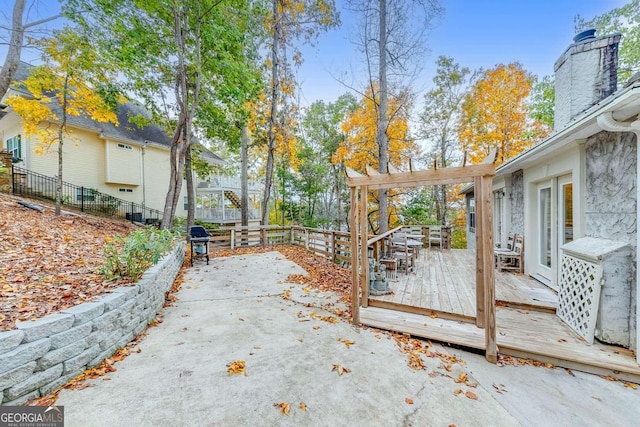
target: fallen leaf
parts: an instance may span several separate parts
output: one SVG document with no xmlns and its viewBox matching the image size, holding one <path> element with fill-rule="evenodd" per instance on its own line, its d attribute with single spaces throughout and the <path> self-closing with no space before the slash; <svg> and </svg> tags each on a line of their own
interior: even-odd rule
<svg viewBox="0 0 640 427">
<path fill-rule="evenodd" d="M 463 391 L 462 389 L 456 389 L 453 391 L 454 395 L 458 395 L 464 392 Z"/>
<path fill-rule="evenodd" d="M 455 383 L 465 383 L 467 380 L 467 375 L 464 373 L 460 373 L 457 379 L 454 380 Z"/>
<path fill-rule="evenodd" d="M 405 402 L 410 405 L 414 404 L 414 401 L 410 398 L 406 397 L 408 398 L 405 398 Z"/>
<path fill-rule="evenodd" d="M 346 347 L 348 348 L 352 345 L 356 343 L 353 341 L 341 338 L 338 338 L 338 342 L 339 341 L 345 344 Z"/>
<path fill-rule="evenodd" d="M 477 400 L 478 398 L 476 394 L 470 391 L 466 391 L 465 394 L 466 397 L 473 400 Z"/>
<path fill-rule="evenodd" d="M 274 403 L 275 408 L 276 407 L 279 407 L 281 412 L 282 413 L 288 416 L 290 411 L 290 404 L 285 402 L 281 402 L 279 403 Z"/>
<path fill-rule="evenodd" d="M 226 365 L 227 367 L 228 375 L 239 375 L 244 374 L 246 377 L 247 375 L 245 368 L 245 361 L 241 360 L 236 360 Z"/>
<path fill-rule="evenodd" d="M 344 374 L 342 373 L 349 373 L 351 372 L 349 369 L 338 364 L 333 364 L 332 371 L 337 371 L 340 377 L 341 376 Z"/>
<path fill-rule="evenodd" d="M 508 392 L 507 388 L 502 384 L 495 384 L 494 382 L 493 386 L 496 390 L 499 393 Z"/>
<path fill-rule="evenodd" d="M 299 406 L 301 410 L 306 411 L 307 411 L 307 406 L 304 402 L 300 402 Z"/>
</svg>

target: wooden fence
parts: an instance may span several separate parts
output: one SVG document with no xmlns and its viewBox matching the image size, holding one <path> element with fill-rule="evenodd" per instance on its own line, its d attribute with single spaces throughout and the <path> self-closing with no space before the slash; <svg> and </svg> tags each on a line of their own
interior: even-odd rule
<svg viewBox="0 0 640 427">
<path fill-rule="evenodd" d="M 331 260 L 342 265 L 351 265 L 351 238 L 349 232 L 332 231 L 294 226 L 273 226 L 225 227 L 211 231 L 210 244 L 210 249 L 233 249 L 241 247 L 265 247 L 288 244 L 303 247 L 314 254 Z M 373 257 L 378 258 L 383 252 L 382 244 L 384 238 L 397 231 L 406 231 L 427 236 L 429 232 L 428 226 L 402 226 L 393 229 L 383 235 L 377 236 L 369 235 L 368 246 L 373 249 Z M 426 236 L 423 244 L 427 241 Z M 448 242 L 445 247 L 449 247 Z"/>
<path fill-rule="evenodd" d="M 233 249 L 241 247 L 265 247 L 288 244 L 303 247 L 316 255 L 321 256 L 344 265 L 350 264 L 351 257 L 350 236 L 348 232 L 331 231 L 293 226 L 261 226 L 257 227 L 221 227 L 220 229 L 211 231 L 210 244 L 211 249 Z"/>
</svg>

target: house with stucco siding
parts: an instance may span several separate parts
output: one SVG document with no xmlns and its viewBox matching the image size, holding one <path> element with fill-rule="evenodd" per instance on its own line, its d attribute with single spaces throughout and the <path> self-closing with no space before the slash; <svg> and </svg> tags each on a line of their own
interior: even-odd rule
<svg viewBox="0 0 640 427">
<path fill-rule="evenodd" d="M 637 74 L 619 86 L 617 71 L 619 34 L 596 37 L 593 31 L 579 34 L 555 63 L 555 121 L 553 134 L 498 167 L 493 181 L 494 241 L 504 247 L 511 232 L 524 236 L 524 272 L 557 292 L 559 300 L 557 314 L 589 341 L 593 339 L 637 350 L 640 332 L 637 327 L 640 316 L 637 260 L 639 211 L 637 204 L 640 185 L 638 138 L 640 131 L 640 79 Z M 467 186 L 463 191 L 467 198 L 468 241 L 473 243 L 473 187 Z"/>
</svg>

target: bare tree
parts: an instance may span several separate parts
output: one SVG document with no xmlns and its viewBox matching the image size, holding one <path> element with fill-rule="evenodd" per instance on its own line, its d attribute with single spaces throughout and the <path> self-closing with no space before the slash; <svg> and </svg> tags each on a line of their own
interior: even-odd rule
<svg viewBox="0 0 640 427">
<path fill-rule="evenodd" d="M 389 120 L 397 111 L 389 111 L 388 96 L 395 96 L 412 84 L 420 69 L 420 65 L 426 53 L 426 36 L 433 20 L 442 10 L 438 0 L 378 0 L 377 4 L 368 0 L 350 0 L 351 7 L 361 15 L 358 40 L 356 44 L 365 56 L 368 76 L 368 85 L 376 107 L 377 119 L 378 169 L 381 173 L 387 173 L 389 140 L 387 132 Z M 387 190 L 380 190 L 378 195 L 379 211 L 379 233 L 388 231 L 388 203 Z"/>
<path fill-rule="evenodd" d="M 19 64 L 21 57 L 22 50 L 24 42 L 25 32 L 29 29 L 41 25 L 59 18 L 63 15 L 59 14 L 27 23 L 23 23 L 26 0 L 15 0 L 12 17 L 8 51 L 4 63 L 0 72 L 0 98 L 6 94 L 13 80 Z"/>
</svg>

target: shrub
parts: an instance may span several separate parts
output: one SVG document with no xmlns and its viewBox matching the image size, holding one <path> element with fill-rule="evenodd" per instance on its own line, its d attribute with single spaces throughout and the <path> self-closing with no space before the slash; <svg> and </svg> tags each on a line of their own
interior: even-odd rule
<svg viewBox="0 0 640 427">
<path fill-rule="evenodd" d="M 101 270 L 101 274 L 105 275 L 108 279 L 126 278 L 138 280 L 149 267 L 157 263 L 161 256 L 169 251 L 179 236 L 170 230 L 160 230 L 149 226 L 137 230 L 131 233 L 126 237 L 117 236 L 104 247 L 105 263 Z"/>
<path fill-rule="evenodd" d="M 452 233 L 451 244 L 453 249 L 467 249 L 466 228 L 461 228 L 455 227 L 452 229 Z"/>
</svg>

